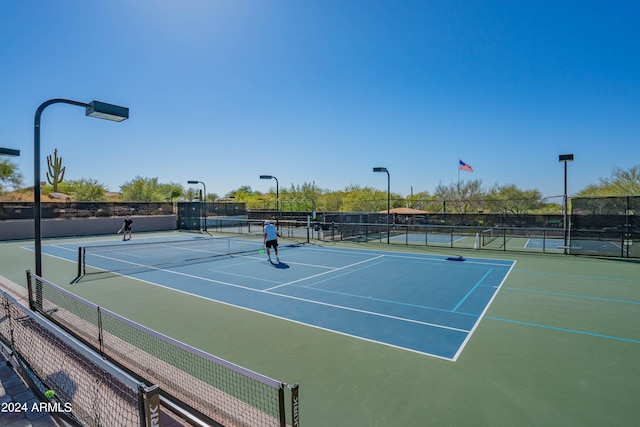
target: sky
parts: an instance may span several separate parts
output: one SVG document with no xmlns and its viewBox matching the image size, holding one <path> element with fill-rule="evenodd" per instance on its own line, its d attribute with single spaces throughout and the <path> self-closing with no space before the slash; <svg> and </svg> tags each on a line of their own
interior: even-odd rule
<svg viewBox="0 0 640 427">
<path fill-rule="evenodd" d="M 43 110 L 41 128 L 42 181 L 46 179 L 47 157 L 56 147 L 66 169 L 65 179 L 92 179 L 115 191 L 138 176 L 189 187 L 187 180 L 204 181 L 208 193 L 223 195 L 244 185 L 266 193 L 276 182 L 259 178 L 263 173 L 277 177 L 280 188 L 307 183 L 332 191 L 355 185 L 387 190 L 387 175 L 371 171 L 376 166 L 389 169 L 391 191 L 405 196 L 466 180 L 480 179 L 485 187 L 514 184 L 522 190 L 537 189 L 546 197 L 564 194 L 564 165 L 557 160 L 560 154 L 574 154 L 575 160 L 567 165 L 569 195 L 612 175 L 614 168 L 626 169 L 640 164 L 640 3 L 635 1 L 489 0 L 228 0 L 114 0 L 99 2 L 75 0 L 0 1 L 0 147 L 19 149 L 22 156 L 13 158 L 29 187 L 34 183 L 34 114 L 41 102 L 58 97 L 84 102 L 95 100 L 129 107 L 130 119 L 119 123 L 90 118 L 77 106 L 56 103 Z M 459 159 L 472 166 L 473 172 L 459 171 Z"/>
</svg>

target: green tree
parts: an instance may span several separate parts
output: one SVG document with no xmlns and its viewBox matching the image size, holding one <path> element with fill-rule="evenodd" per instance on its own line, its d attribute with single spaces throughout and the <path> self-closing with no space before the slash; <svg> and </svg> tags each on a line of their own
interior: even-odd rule
<svg viewBox="0 0 640 427">
<path fill-rule="evenodd" d="M 438 200 L 441 202 L 446 202 L 446 208 L 448 212 L 453 211 L 457 213 L 462 213 L 475 212 L 483 208 L 483 203 L 486 193 L 483 189 L 481 180 L 473 180 L 469 181 L 462 181 L 459 183 L 453 183 L 447 186 L 439 184 L 434 193 L 434 199 Z"/>
<path fill-rule="evenodd" d="M 359 212 L 378 212 L 387 209 L 387 201 L 388 196 L 387 191 L 380 190 L 370 187 L 362 187 L 358 185 L 352 185 L 345 188 L 343 197 L 344 211 Z M 396 193 L 389 194 L 390 202 L 390 208 L 400 207 L 403 206 L 403 197 Z"/>
<path fill-rule="evenodd" d="M 14 190 L 20 188 L 23 184 L 23 178 L 22 174 L 18 170 L 17 165 L 7 159 L 0 157 L 0 194 L 9 190 L 10 189 Z"/>
<path fill-rule="evenodd" d="M 128 201 L 162 202 L 166 201 L 166 197 L 158 188 L 158 178 L 144 178 L 138 176 L 131 181 L 129 181 L 120 187 L 121 196 L 123 200 Z"/>
<path fill-rule="evenodd" d="M 407 204 L 409 208 L 432 212 L 441 210 L 442 203 L 438 201 L 435 201 L 434 197 L 430 195 L 428 191 L 422 191 L 424 192 L 419 192 L 407 197 Z"/>
<path fill-rule="evenodd" d="M 518 188 L 513 183 L 508 185 L 498 186 L 490 190 L 487 196 L 486 206 L 490 212 L 499 213 L 510 213 L 516 215 L 522 214 L 538 210 L 543 206 L 542 200 L 542 196 L 539 190 L 522 190 Z"/>
<path fill-rule="evenodd" d="M 106 200 L 106 189 L 105 185 L 99 183 L 95 180 L 85 178 L 78 180 L 72 180 L 60 182 L 58 186 L 59 191 L 69 196 L 73 201 L 102 201 Z"/>
<path fill-rule="evenodd" d="M 346 195 L 344 191 L 332 191 L 324 193 L 318 203 L 317 210 L 327 212 L 345 212 L 344 206 L 345 206 L 344 200 Z"/>
<path fill-rule="evenodd" d="M 184 198 L 188 201 L 200 200 L 199 199 L 199 193 L 198 189 L 192 188 L 188 188 L 183 194 Z"/>
<path fill-rule="evenodd" d="M 584 197 L 593 196 L 636 196 L 640 195 L 640 165 L 636 165 L 626 170 L 617 167 L 613 170 L 611 178 L 601 178 L 598 184 L 593 184 L 588 186 L 576 194 L 576 196 Z"/>
<path fill-rule="evenodd" d="M 158 184 L 156 191 L 166 200 L 172 202 L 177 199 L 183 196 L 184 192 L 184 188 L 179 184 L 171 183 L 166 184 Z"/>
<path fill-rule="evenodd" d="M 224 199 L 235 202 L 242 203 L 246 203 L 247 209 L 275 209 L 276 205 L 276 190 L 274 186 L 269 192 L 264 194 L 256 190 L 253 190 L 250 186 L 246 185 L 233 190 L 232 190 L 225 194 Z"/>
</svg>

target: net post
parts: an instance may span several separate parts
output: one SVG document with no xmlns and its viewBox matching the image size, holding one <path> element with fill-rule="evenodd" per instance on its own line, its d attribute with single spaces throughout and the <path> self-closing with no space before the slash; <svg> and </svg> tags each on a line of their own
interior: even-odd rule
<svg viewBox="0 0 640 427">
<path fill-rule="evenodd" d="M 289 386 L 291 393 L 291 427 L 300 427 L 299 404 L 299 384 L 294 384 Z"/>
<path fill-rule="evenodd" d="M 82 275 L 82 247 L 78 247 L 78 256 L 77 263 L 78 261 L 77 268 L 77 277 L 81 277 Z"/>
<path fill-rule="evenodd" d="M 41 279 L 37 276 L 33 277 L 33 275 L 30 270 L 26 270 L 27 278 L 28 290 L 29 308 L 33 311 L 37 311 L 43 307 L 43 285 Z M 35 280 L 35 298 L 34 295 L 33 284 L 33 280 Z"/>
<path fill-rule="evenodd" d="M 283 383 L 282 382 L 278 388 L 279 415 L 280 427 L 287 427 L 286 424 L 286 410 L 285 399 L 284 388 L 287 384 Z"/>
<path fill-rule="evenodd" d="M 160 421 L 160 394 L 159 396 L 160 389 L 156 384 L 148 387 L 141 383 L 139 391 L 140 419 L 140 427 L 150 427 L 161 426 Z"/>
<path fill-rule="evenodd" d="M 506 244 L 507 240 L 506 237 L 507 231 L 506 227 L 503 231 L 503 251 L 506 251 Z"/>
<path fill-rule="evenodd" d="M 28 289 L 28 298 L 29 308 L 33 311 L 35 311 L 35 305 L 33 301 L 33 294 L 32 281 L 31 272 L 30 270 L 26 270 L 27 281 Z"/>
</svg>

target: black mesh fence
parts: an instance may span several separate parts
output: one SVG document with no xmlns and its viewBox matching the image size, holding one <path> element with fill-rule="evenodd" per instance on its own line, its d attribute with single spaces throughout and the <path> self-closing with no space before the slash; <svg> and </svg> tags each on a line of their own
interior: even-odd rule
<svg viewBox="0 0 640 427">
<path fill-rule="evenodd" d="M 177 204 L 177 223 L 179 229 L 190 230 L 199 230 L 211 228 L 212 225 L 216 225 L 215 219 L 219 217 L 231 218 L 238 217 L 246 217 L 247 211 L 245 203 L 226 202 L 181 202 Z"/>
<path fill-rule="evenodd" d="M 400 214 L 392 213 L 388 222 L 399 225 L 429 225 L 452 226 L 497 227 L 556 228 L 563 228 L 563 215 L 503 214 L 467 213 L 462 214 L 454 213 Z M 322 213 L 322 220 L 327 223 L 350 223 L 387 224 L 387 214 L 364 212 L 347 212 L 345 213 Z"/>
<path fill-rule="evenodd" d="M 601 197 L 575 198 L 571 199 L 570 244 L 571 254 L 584 255 L 613 256 L 631 258 L 640 258 L 640 196 L 621 196 L 619 197 Z"/>
<path fill-rule="evenodd" d="M 113 217 L 124 216 L 128 215 L 139 216 L 170 215 L 174 213 L 173 204 L 168 202 L 164 203 L 146 202 L 62 202 L 47 202 L 41 204 L 41 217 L 44 219 L 67 219 Z M 0 220 L 25 219 L 34 219 L 34 204 L 30 202 L 0 202 Z"/>
</svg>

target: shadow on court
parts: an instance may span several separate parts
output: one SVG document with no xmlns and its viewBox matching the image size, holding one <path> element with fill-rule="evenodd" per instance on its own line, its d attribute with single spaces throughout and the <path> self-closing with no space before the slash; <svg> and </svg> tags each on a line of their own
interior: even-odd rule
<svg viewBox="0 0 640 427">
<path fill-rule="evenodd" d="M 276 268 L 281 269 L 288 269 L 290 266 L 288 264 L 281 262 L 272 263 L 274 262 L 270 263 Z"/>
</svg>

